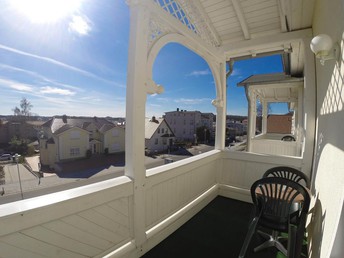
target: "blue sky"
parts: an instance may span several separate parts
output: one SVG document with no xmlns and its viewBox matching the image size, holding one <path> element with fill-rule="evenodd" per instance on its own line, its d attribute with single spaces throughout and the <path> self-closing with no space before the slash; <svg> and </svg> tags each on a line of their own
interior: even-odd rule
<svg viewBox="0 0 344 258">
<path fill-rule="evenodd" d="M 125 104 L 129 27 L 129 10 L 124 0 L 1 0 L 0 5 L 0 114 L 4 115 L 13 114 L 12 109 L 19 104 L 23 97 L 27 98 L 33 106 L 31 111 L 39 115 L 51 116 L 64 114 L 78 116 L 125 116 Z M 146 116 L 160 116 L 177 108 L 215 113 L 215 109 L 211 104 L 211 100 L 215 99 L 215 84 L 207 63 L 200 57 L 181 45 L 168 44 L 159 54 L 154 65 L 153 76 L 156 83 L 164 85 L 165 91 L 162 95 L 147 96 Z M 247 115 L 247 103 L 243 89 L 236 86 L 238 82 L 253 74 L 282 71 L 280 56 L 236 62 L 233 73 L 228 82 L 228 114 Z"/>
</svg>

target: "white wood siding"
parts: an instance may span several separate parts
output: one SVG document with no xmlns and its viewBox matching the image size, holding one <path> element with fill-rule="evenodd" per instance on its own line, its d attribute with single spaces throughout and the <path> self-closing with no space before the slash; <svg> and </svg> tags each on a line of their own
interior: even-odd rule
<svg viewBox="0 0 344 258">
<path fill-rule="evenodd" d="M 257 154 L 241 152 L 224 152 L 223 167 L 219 181 L 220 184 L 233 186 L 239 188 L 249 190 L 253 182 L 259 179 L 263 176 L 264 172 L 270 168 L 277 166 L 291 166 L 301 170 L 302 158 L 290 157 L 266 156 Z M 306 174 L 309 175 L 310 171 L 306 172 Z"/>
<path fill-rule="evenodd" d="M 171 167 L 171 169 L 161 173 L 161 168 L 151 169 L 149 172 L 147 180 L 146 201 L 146 227 L 149 228 L 155 225 L 174 213 L 216 184 L 216 174 L 218 166 L 218 159 L 220 154 L 216 154 L 207 157 L 202 160 L 198 159 L 194 161 L 190 160 L 181 166 L 174 163 L 164 166 L 167 167 Z"/>
<path fill-rule="evenodd" d="M 1 257 L 90 257 L 99 255 L 119 245 L 129 241 L 132 236 L 131 212 L 132 198 L 132 184 L 129 179 L 122 177 L 88 186 L 22 201 L 23 205 L 21 210 L 25 211 L 4 215 L 20 203 L 3 204 L 0 214 L 0 239 Z M 87 192 L 89 193 L 73 198 L 73 194 Z M 54 202 L 53 199 L 61 200 L 64 192 L 66 200 Z M 43 206 L 47 202 L 51 202 L 50 204 Z M 38 206 L 34 208 L 27 208 L 31 206 Z"/>
</svg>

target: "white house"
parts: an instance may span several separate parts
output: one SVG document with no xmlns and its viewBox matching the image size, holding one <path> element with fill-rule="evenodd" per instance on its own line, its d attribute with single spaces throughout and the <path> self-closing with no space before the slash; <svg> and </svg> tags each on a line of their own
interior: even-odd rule
<svg viewBox="0 0 344 258">
<path fill-rule="evenodd" d="M 89 150 L 92 154 L 109 153 L 124 152 L 125 148 L 125 131 L 123 127 L 117 126 L 110 122 L 104 118 L 90 117 L 69 117 L 65 116 L 59 117 L 55 117 L 46 122 L 42 126 L 43 130 L 40 139 L 40 161 L 42 165 L 48 165 L 52 168 L 56 162 L 72 159 L 82 158 L 86 156 L 86 152 Z"/>
<path fill-rule="evenodd" d="M 175 138 L 173 133 L 170 127 L 164 118 L 157 118 L 153 116 L 151 119 L 147 118 L 146 117 L 145 126 L 145 144 L 147 153 L 153 153 L 167 150 L 169 147 L 173 145 L 174 139 Z"/>
</svg>

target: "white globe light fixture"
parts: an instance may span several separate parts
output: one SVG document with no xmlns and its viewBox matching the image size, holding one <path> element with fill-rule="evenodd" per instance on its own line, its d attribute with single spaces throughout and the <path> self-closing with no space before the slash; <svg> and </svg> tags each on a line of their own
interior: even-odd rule
<svg viewBox="0 0 344 258">
<path fill-rule="evenodd" d="M 312 51 L 316 56 L 316 57 L 320 59 L 320 63 L 324 66 L 325 61 L 330 60 L 336 59 L 337 61 L 339 54 L 339 47 L 337 43 L 334 44 L 331 38 L 331 37 L 326 34 L 319 34 L 313 38 L 310 44 L 310 47 Z"/>
</svg>

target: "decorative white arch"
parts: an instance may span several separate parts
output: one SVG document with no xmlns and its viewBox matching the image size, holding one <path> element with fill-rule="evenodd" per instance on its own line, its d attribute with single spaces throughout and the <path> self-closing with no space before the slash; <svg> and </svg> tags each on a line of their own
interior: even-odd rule
<svg viewBox="0 0 344 258">
<path fill-rule="evenodd" d="M 216 89 L 215 87 L 216 93 L 217 98 L 215 103 L 223 102 L 223 97 L 222 83 L 220 69 L 220 64 L 214 60 L 214 58 L 208 54 L 199 50 L 189 39 L 181 34 L 177 33 L 168 33 L 155 41 L 151 46 L 148 52 L 147 63 L 147 77 L 149 80 L 153 80 L 152 75 L 153 77 L 153 66 L 156 58 L 161 49 L 166 45 L 170 43 L 178 43 L 184 46 L 200 56 L 206 61 L 211 71 L 215 81 Z M 215 105 L 216 106 L 219 104 Z"/>
</svg>

